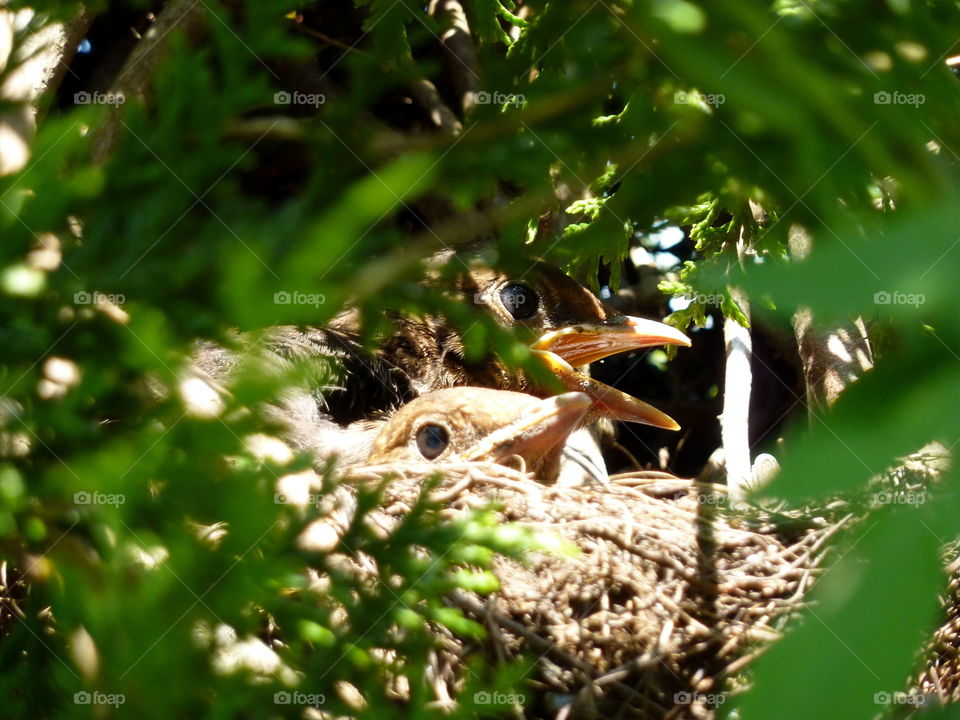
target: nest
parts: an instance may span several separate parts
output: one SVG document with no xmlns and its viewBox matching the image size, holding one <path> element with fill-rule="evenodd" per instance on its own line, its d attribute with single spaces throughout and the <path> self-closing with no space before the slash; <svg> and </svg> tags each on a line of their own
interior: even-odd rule
<svg viewBox="0 0 960 720">
<path fill-rule="evenodd" d="M 958 561 L 954 561 L 949 567 L 950 579 L 946 595 L 941 599 L 944 617 L 943 621 L 930 642 L 926 653 L 928 660 L 916 677 L 911 693 L 939 699 L 941 703 L 953 703 L 960 702 L 960 579 Z"/>
<path fill-rule="evenodd" d="M 333 553 L 355 510 L 355 485 L 369 483 L 384 487 L 382 502 L 363 519 L 387 535 L 422 498 L 425 486 L 450 519 L 494 503 L 500 519 L 564 541 L 578 552 L 536 551 L 519 561 L 498 555 L 493 566 L 501 587 L 485 597 L 461 589 L 449 594 L 449 602 L 487 628 L 484 641 L 465 639 L 435 625 L 437 647 L 427 679 L 438 705 L 450 705 L 465 686 L 469 660 L 483 653 L 492 660 L 534 659 L 533 669 L 525 679 L 531 691 L 513 710 L 517 718 L 713 718 L 719 704 L 747 688 L 743 670 L 778 639 L 791 615 L 803 608 L 807 593 L 837 544 L 830 540 L 859 521 L 851 503 L 839 500 L 815 512 L 782 513 L 730 507 L 725 488 L 651 472 L 615 476 L 608 485 L 577 487 L 545 486 L 522 471 L 475 461 L 453 465 L 395 465 L 352 469 L 347 483 L 325 496 L 320 513 L 300 538 L 315 549 Z M 943 617 L 905 689 L 950 702 L 960 701 L 960 558 L 946 565 L 951 579 L 943 598 Z M 0 564 L 0 638 L 10 630 L 25 591 L 24 578 Z M 935 480 L 936 472 L 904 466 L 882 478 L 887 488 L 921 488 Z M 342 558 L 356 573 L 374 575 L 377 569 L 354 556 Z M 303 492 L 318 476 L 302 472 Z M 955 547 L 946 549 L 947 561 L 957 556 Z M 443 480 L 436 486 L 426 484 L 439 473 Z"/>
<path fill-rule="evenodd" d="M 527 717 L 576 717 L 708 718 L 731 690 L 729 681 L 777 638 L 790 613 L 798 609 L 830 550 L 829 538 L 852 521 L 852 515 L 819 519 L 728 512 L 726 489 L 654 472 L 616 476 L 609 485 L 565 488 L 544 485 L 521 473 L 500 466 L 475 464 L 440 467 L 445 480 L 432 496 L 446 504 L 449 516 L 497 503 L 500 519 L 556 536 L 579 549 L 576 553 L 534 552 L 522 562 L 498 556 L 493 569 L 501 584 L 497 593 L 482 597 L 462 590 L 451 594 L 450 601 L 487 628 L 487 638 L 481 646 L 437 630 L 446 652 L 439 654 L 432 678 L 438 702 L 453 696 L 468 656 L 482 651 L 499 661 L 524 656 L 538 658 L 531 682 L 537 696 L 526 704 Z M 387 485 L 384 503 L 371 520 L 388 529 L 417 501 L 425 478 L 423 468 L 371 468 L 355 473 L 355 479 L 381 479 L 389 472 L 396 478 Z"/>
</svg>

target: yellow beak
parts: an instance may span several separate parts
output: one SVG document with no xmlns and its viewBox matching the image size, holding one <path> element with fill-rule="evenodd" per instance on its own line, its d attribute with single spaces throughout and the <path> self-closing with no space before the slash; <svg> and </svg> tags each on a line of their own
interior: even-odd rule
<svg viewBox="0 0 960 720">
<path fill-rule="evenodd" d="M 681 427 L 670 417 L 648 404 L 579 372 L 575 369 L 617 353 L 663 344 L 690 346 L 691 342 L 685 334 L 664 323 L 630 316 L 623 316 L 614 322 L 575 325 L 548 332 L 533 343 L 531 348 L 559 378 L 568 390 L 586 393 L 593 401 L 595 407 L 602 415 L 624 421 L 641 423 L 675 431 Z"/>
</svg>

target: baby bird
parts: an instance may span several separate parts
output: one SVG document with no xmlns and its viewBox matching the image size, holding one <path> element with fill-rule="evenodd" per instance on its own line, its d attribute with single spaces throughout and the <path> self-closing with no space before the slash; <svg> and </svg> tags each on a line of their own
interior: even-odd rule
<svg viewBox="0 0 960 720">
<path fill-rule="evenodd" d="M 522 393 L 475 387 L 460 387 L 439 390 L 423 395 L 403 406 L 383 425 L 375 439 L 368 459 L 368 463 L 485 461 L 516 467 L 521 460 L 524 468 L 540 481 L 549 484 L 555 483 L 560 475 L 566 442 L 570 434 L 586 421 L 593 402 L 585 393 L 571 392 L 543 399 Z"/>
<path fill-rule="evenodd" d="M 277 327 L 265 336 L 263 346 L 276 366 L 318 363 L 322 368 L 303 386 L 290 388 L 269 410 L 285 438 L 299 451 L 308 451 L 320 460 L 335 454 L 345 466 L 363 460 L 369 453 L 372 434 L 366 424 L 425 394 L 445 388 L 470 386 L 543 395 L 552 393 L 490 351 L 486 358 L 468 358 L 458 328 L 442 315 L 391 314 L 392 326 L 371 349 L 363 345 L 359 313 L 349 306 L 321 327 Z M 535 358 L 569 391 L 584 393 L 591 398 L 591 421 L 602 417 L 676 430 L 679 426 L 670 417 L 643 401 L 589 377 L 588 364 L 614 354 L 664 344 L 690 346 L 690 341 L 682 332 L 660 322 L 622 315 L 554 266 L 535 260 L 520 263 L 520 270 L 493 267 L 470 255 L 443 255 L 428 261 L 422 285 L 488 314 L 528 345 Z M 196 358 L 196 371 L 209 384 L 227 384 L 240 355 L 209 343 L 202 343 Z M 597 449 L 593 464 L 603 466 Z"/>
</svg>

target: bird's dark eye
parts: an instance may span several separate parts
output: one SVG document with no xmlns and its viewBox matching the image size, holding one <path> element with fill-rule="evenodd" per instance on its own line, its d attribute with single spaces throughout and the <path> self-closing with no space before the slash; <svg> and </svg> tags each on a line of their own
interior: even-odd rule
<svg viewBox="0 0 960 720">
<path fill-rule="evenodd" d="M 503 305 L 515 320 L 524 320 L 532 318 L 537 312 L 539 303 L 538 295 L 532 288 L 519 284 L 509 284 L 501 291 L 500 298 Z"/>
<path fill-rule="evenodd" d="M 416 437 L 418 450 L 427 460 L 432 460 L 438 457 L 447 448 L 449 441 L 449 437 L 447 431 L 439 425 L 429 424 L 422 427 L 418 432 Z"/>
</svg>

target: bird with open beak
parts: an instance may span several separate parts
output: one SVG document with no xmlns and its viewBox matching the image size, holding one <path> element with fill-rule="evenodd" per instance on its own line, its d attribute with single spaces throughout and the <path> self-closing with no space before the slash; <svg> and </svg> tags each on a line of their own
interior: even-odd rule
<svg viewBox="0 0 960 720">
<path fill-rule="evenodd" d="M 473 297 L 484 305 L 501 324 L 515 328 L 519 335 L 527 338 L 534 353 L 568 390 L 583 392 L 592 399 L 594 415 L 630 422 L 636 422 L 671 430 L 679 430 L 679 425 L 667 415 L 646 403 L 589 377 L 586 367 L 591 363 L 618 353 L 667 344 L 690 346 L 690 339 L 680 331 L 661 322 L 624 315 L 597 298 L 594 294 L 554 266 L 537 261 L 518 275 L 480 267 L 469 273 L 467 291 L 474 290 Z M 540 390 L 524 376 L 504 377 L 492 386 L 536 392 Z"/>
<path fill-rule="evenodd" d="M 322 358 L 335 361 L 312 386 L 288 393 L 273 413 L 283 427 L 285 436 L 296 447 L 322 457 L 336 454 L 347 464 L 365 461 L 376 428 L 358 431 L 357 424 L 384 416 L 421 395 L 443 388 L 473 386 L 550 396 L 553 392 L 491 352 L 482 359 L 468 358 L 461 335 L 444 315 L 414 315 L 397 312 L 392 316 L 392 331 L 378 338 L 372 351 L 362 344 L 358 311 L 347 308 L 323 327 L 284 327 L 273 330 L 267 339 L 269 354 L 282 362 Z M 431 259 L 423 285 L 490 313 L 497 322 L 515 332 L 566 390 L 584 393 L 591 400 L 591 419 L 605 417 L 674 430 L 680 427 L 670 417 L 645 402 L 589 377 L 586 365 L 613 354 L 665 344 L 690 346 L 690 340 L 676 329 L 659 322 L 624 315 L 597 299 L 589 290 L 551 264 L 532 260 L 509 270 L 482 263 L 477 256 L 448 254 Z M 208 343 L 197 357 L 198 368 L 219 382 L 228 376 L 236 356 Z"/>
<path fill-rule="evenodd" d="M 555 483 L 559 477 L 564 446 L 570 434 L 586 421 L 593 402 L 585 393 L 571 392 L 543 399 L 521 393 L 473 387 L 462 387 L 438 390 L 419 397 L 402 407 L 383 425 L 374 441 L 368 462 L 374 464 L 474 461 L 484 461 L 522 468 L 544 483 Z"/>
</svg>

